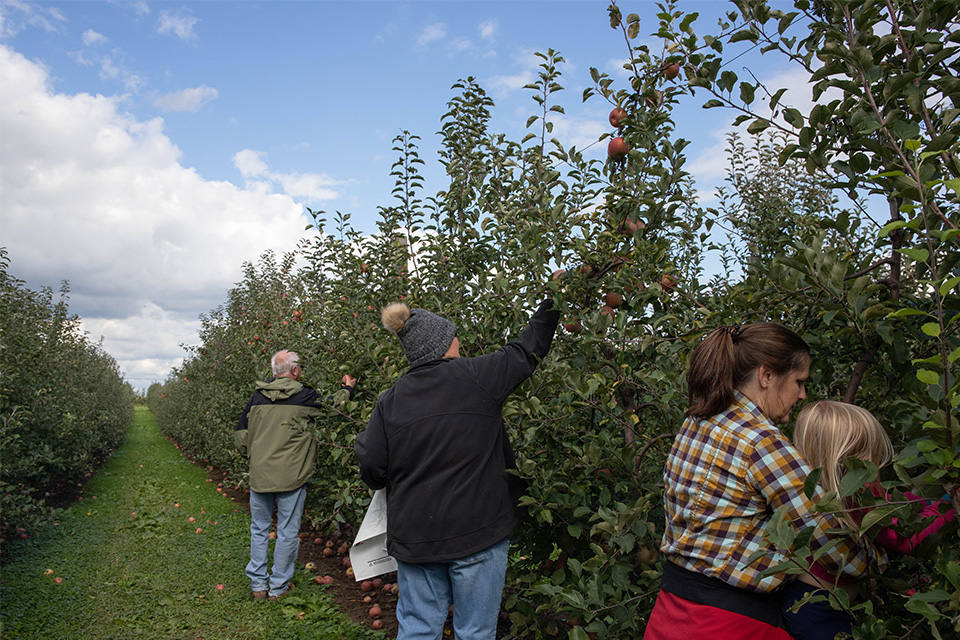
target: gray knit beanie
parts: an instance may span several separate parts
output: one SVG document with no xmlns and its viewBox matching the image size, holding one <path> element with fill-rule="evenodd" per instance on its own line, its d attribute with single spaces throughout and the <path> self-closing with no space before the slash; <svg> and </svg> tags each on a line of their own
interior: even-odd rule
<svg viewBox="0 0 960 640">
<path fill-rule="evenodd" d="M 453 342 L 457 331 L 453 322 L 423 309 L 417 308 L 410 310 L 404 303 L 393 303 L 382 310 L 382 320 L 384 327 L 397 335 L 411 367 L 424 362 L 441 358 Z"/>
</svg>

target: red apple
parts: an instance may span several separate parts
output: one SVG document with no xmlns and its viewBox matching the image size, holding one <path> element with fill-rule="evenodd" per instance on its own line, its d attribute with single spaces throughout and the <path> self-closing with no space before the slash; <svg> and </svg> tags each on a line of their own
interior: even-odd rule
<svg viewBox="0 0 960 640">
<path fill-rule="evenodd" d="M 383 584 L 383 580 L 379 578 L 375 578 L 372 582 L 373 587 L 377 589 L 381 588 Z"/>
<path fill-rule="evenodd" d="M 676 61 L 671 63 L 666 63 L 662 65 L 661 69 L 664 76 L 667 80 L 672 80 L 678 76 L 680 72 L 680 65 Z"/>
<path fill-rule="evenodd" d="M 618 230 L 622 235 L 629 236 L 633 236 L 635 232 L 640 230 L 645 229 L 645 223 L 639 219 L 635 221 L 628 218 L 626 218 L 621 223 Z"/>
<path fill-rule="evenodd" d="M 619 308 L 623 304 L 624 300 L 623 295 L 615 292 L 607 292 L 604 299 L 607 307 L 610 307 L 614 309 Z"/>
<path fill-rule="evenodd" d="M 314 544 L 317 545 L 321 545 L 325 542 L 321 539 L 323 538 L 315 538 L 314 540 Z"/>
<path fill-rule="evenodd" d="M 608 156 L 612 159 L 616 161 L 622 160 L 627 154 L 630 148 L 628 143 L 621 136 L 617 136 L 612 138 L 608 144 Z"/>
<path fill-rule="evenodd" d="M 323 549 L 322 554 L 324 557 L 331 557 L 335 553 L 333 549 L 329 547 L 327 547 Z"/>
<path fill-rule="evenodd" d="M 676 280 L 668 273 L 664 273 L 661 278 L 660 283 L 661 287 L 666 291 L 670 291 L 674 288 L 676 284 Z"/>
<path fill-rule="evenodd" d="M 581 332 L 583 327 L 579 319 L 574 318 L 569 321 L 563 324 L 564 329 L 569 333 L 574 334 Z"/>
<path fill-rule="evenodd" d="M 611 307 L 606 305 L 602 307 L 600 311 L 601 315 L 607 315 L 613 318 L 614 314 L 614 309 Z"/>
<path fill-rule="evenodd" d="M 372 582 L 370 581 L 363 581 L 361 584 L 361 589 L 363 592 L 367 592 L 372 591 L 374 587 Z"/>
<path fill-rule="evenodd" d="M 383 592 L 385 593 L 389 593 L 394 585 L 391 583 L 385 583 L 382 587 Z"/>
<path fill-rule="evenodd" d="M 608 117 L 609 122 L 611 126 L 618 129 L 621 127 L 623 122 L 627 117 L 627 113 L 622 109 L 616 106 L 610 113 Z"/>
<path fill-rule="evenodd" d="M 379 630 L 383 628 L 383 621 L 379 619 L 376 619 L 371 623 L 371 627 L 376 630 Z"/>
<path fill-rule="evenodd" d="M 369 611 L 370 617 L 374 618 L 378 618 L 383 614 L 379 605 L 375 604 Z"/>
<path fill-rule="evenodd" d="M 663 93 L 659 91 L 655 91 L 653 95 L 649 95 L 644 98 L 646 105 L 651 109 L 659 107 L 663 102 Z"/>
</svg>

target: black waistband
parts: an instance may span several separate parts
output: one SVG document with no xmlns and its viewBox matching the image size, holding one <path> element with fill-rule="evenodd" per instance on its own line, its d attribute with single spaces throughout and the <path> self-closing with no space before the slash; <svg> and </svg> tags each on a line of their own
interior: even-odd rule
<svg viewBox="0 0 960 640">
<path fill-rule="evenodd" d="M 706 576 L 683 568 L 666 560 L 660 586 L 662 590 L 696 603 L 721 609 L 743 615 L 778 628 L 785 628 L 781 615 L 778 595 L 771 593 L 763 593 L 753 592 L 732 586 L 717 578 Z"/>
</svg>

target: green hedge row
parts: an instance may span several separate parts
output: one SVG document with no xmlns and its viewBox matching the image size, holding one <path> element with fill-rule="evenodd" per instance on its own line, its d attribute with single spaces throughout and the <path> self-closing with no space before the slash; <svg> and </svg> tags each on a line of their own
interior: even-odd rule
<svg viewBox="0 0 960 640">
<path fill-rule="evenodd" d="M 5 539 L 20 538 L 52 514 L 44 501 L 52 495 L 90 475 L 117 447 L 131 423 L 135 394 L 130 385 L 124 382 L 114 359 L 82 332 L 78 316 L 69 314 L 66 284 L 57 299 L 51 290 L 32 291 L 10 273 L 10 262 L 4 249 L 0 248 L 0 451 L 0 509 L 2 513 L 2 534 Z"/>
</svg>

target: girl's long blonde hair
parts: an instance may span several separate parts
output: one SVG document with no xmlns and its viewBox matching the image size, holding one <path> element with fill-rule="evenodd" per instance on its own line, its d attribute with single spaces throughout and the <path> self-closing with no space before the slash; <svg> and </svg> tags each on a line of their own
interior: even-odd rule
<svg viewBox="0 0 960 640">
<path fill-rule="evenodd" d="M 833 401 L 818 401 L 805 406 L 798 415 L 794 437 L 794 444 L 811 468 L 822 468 L 819 484 L 826 491 L 838 492 L 843 472 L 842 461 L 846 458 L 855 457 L 882 467 L 893 458 L 893 446 L 888 436 L 877 419 L 867 410 L 855 405 Z M 843 512 L 838 516 L 856 531 L 860 526 L 849 512 Z"/>
</svg>

